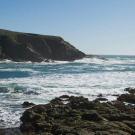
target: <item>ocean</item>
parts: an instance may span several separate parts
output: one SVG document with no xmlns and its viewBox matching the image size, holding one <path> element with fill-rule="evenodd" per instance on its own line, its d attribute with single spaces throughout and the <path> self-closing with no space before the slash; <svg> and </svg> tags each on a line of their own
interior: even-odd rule
<svg viewBox="0 0 135 135">
<path fill-rule="evenodd" d="M 28 101 L 37 104 L 43 104 L 48 102 L 55 97 L 66 94 L 70 95 L 79 96 L 83 96 L 88 98 L 91 100 L 95 99 L 98 95 L 102 94 L 106 98 L 111 101 L 116 99 L 118 95 L 124 93 L 124 88 L 129 87 L 135 87 L 135 56 L 101 56 L 103 57 L 87 58 L 70 62 L 58 61 L 50 63 L 40 62 L 42 63 L 22 62 L 14 62 L 7 60 L 0 62 L 0 128 L 17 127 L 21 124 L 19 119 L 25 109 L 21 105 L 24 101 Z"/>
</svg>

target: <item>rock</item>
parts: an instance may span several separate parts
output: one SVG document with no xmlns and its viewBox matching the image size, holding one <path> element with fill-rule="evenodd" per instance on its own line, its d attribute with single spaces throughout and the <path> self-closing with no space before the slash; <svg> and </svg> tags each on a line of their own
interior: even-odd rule
<svg viewBox="0 0 135 135">
<path fill-rule="evenodd" d="M 89 101 L 88 99 L 83 97 L 79 97 L 63 95 L 63 96 L 58 97 L 50 101 L 50 103 L 43 105 L 36 105 L 26 110 L 23 114 L 21 118 L 22 123 L 20 128 L 23 133 L 26 132 L 33 132 L 42 134 L 44 133 L 56 135 L 101 135 L 99 134 L 104 135 L 116 134 L 125 135 L 135 134 L 135 130 L 134 126 L 135 120 L 135 106 L 126 105 L 122 102 L 118 101 L 112 102 L 106 102 L 102 103 L 93 101 Z"/>
<path fill-rule="evenodd" d="M 88 113 L 84 113 L 82 116 L 83 121 L 84 120 L 93 121 L 101 121 L 105 119 L 101 117 L 103 116 L 101 116 L 96 112 L 90 112 Z"/>
<path fill-rule="evenodd" d="M 0 29 L 0 59 L 7 59 L 20 62 L 21 61 L 26 61 L 39 62 L 43 61 L 48 62 L 51 60 L 55 60 L 70 61 L 83 58 L 84 56 L 85 58 L 85 54 L 77 49 L 69 43 L 65 41 L 60 37 L 56 36 L 48 36 L 35 34 L 25 33 L 16 32 L 4 30 Z"/>
<path fill-rule="evenodd" d="M 108 101 L 108 99 L 107 98 L 99 97 L 100 98 L 96 98 L 95 101 Z"/>
<path fill-rule="evenodd" d="M 49 102 L 56 105 L 57 103 L 59 105 L 63 105 L 63 103 L 61 99 L 62 98 L 56 98 L 54 99 Z"/>
<path fill-rule="evenodd" d="M 127 120 L 122 122 L 126 124 L 133 129 L 135 129 L 135 121 L 130 121 L 129 119 Z"/>
<path fill-rule="evenodd" d="M 97 130 L 96 135 L 130 135 L 132 134 L 119 130 L 111 130 L 109 131 L 98 131 Z"/>
<path fill-rule="evenodd" d="M 135 88 L 130 87 L 128 88 L 127 88 L 123 91 L 126 91 L 131 94 L 135 94 Z"/>
<path fill-rule="evenodd" d="M 47 59 L 45 59 L 44 62 L 51 62 L 51 60 Z"/>
<path fill-rule="evenodd" d="M 118 94 L 113 94 L 110 96 L 114 96 L 118 97 L 120 95 Z"/>
<path fill-rule="evenodd" d="M 88 98 L 85 98 L 81 96 L 79 97 L 70 96 L 72 97 L 69 97 L 69 100 L 68 105 L 72 107 L 70 108 L 77 109 L 92 109 L 94 106 L 93 102 L 89 102 Z"/>
<path fill-rule="evenodd" d="M 62 127 L 59 127 L 56 129 L 54 134 L 59 135 L 94 135 L 94 132 L 87 132 L 86 130 L 80 129 L 76 129 L 64 126 L 60 126 Z"/>
<path fill-rule="evenodd" d="M 0 131 L 0 135 L 29 135 L 27 134 L 23 134 L 20 130 L 19 128 L 1 128 Z M 30 134 L 33 135 L 35 134 Z"/>
<path fill-rule="evenodd" d="M 35 91 L 30 90 L 28 91 L 24 91 L 23 93 L 27 95 L 39 95 L 39 93 Z"/>
<path fill-rule="evenodd" d="M 98 95 L 96 96 L 100 98 L 104 96 L 102 94 L 98 94 L 100 95 Z"/>
<path fill-rule="evenodd" d="M 116 99 L 123 102 L 132 103 L 130 104 L 135 104 L 135 95 L 133 94 L 123 94 L 121 95 Z"/>
<path fill-rule="evenodd" d="M 67 95 L 63 95 L 59 97 L 63 99 L 68 99 L 70 97 Z"/>
<path fill-rule="evenodd" d="M 116 113 L 114 114 L 104 114 L 103 116 L 107 119 L 111 121 L 125 121 L 123 120 L 135 121 L 135 114 L 131 114 L 121 113 Z"/>
<path fill-rule="evenodd" d="M 25 108 L 30 107 L 35 105 L 36 104 L 32 103 L 26 101 L 21 105 Z"/>
</svg>

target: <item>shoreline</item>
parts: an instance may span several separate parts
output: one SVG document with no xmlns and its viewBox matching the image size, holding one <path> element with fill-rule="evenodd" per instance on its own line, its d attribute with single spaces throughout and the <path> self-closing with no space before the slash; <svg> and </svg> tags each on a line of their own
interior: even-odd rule
<svg viewBox="0 0 135 135">
<path fill-rule="evenodd" d="M 106 135 L 113 134 L 130 135 L 134 135 L 135 133 L 135 88 L 126 88 L 124 91 L 128 92 L 125 94 L 120 95 L 117 99 L 117 100 L 109 102 L 104 98 L 103 98 L 101 94 L 97 99 L 93 101 L 89 101 L 88 99 L 81 96 L 77 97 L 65 95 L 58 97 L 52 100 L 47 104 L 39 105 L 35 105 L 26 101 L 23 105 L 28 108 L 23 114 L 21 118 L 22 123 L 20 127 L 14 128 L 0 129 L 0 135 L 38 135 L 36 134 L 45 135 L 58 135 L 56 134 L 67 135 L 69 134 L 74 135 L 100 135 L 98 134 Z"/>
</svg>

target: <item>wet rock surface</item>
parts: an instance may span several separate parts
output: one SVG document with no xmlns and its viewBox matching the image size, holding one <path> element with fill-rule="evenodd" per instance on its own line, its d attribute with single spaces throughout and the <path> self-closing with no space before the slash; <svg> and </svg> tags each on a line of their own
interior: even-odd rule
<svg viewBox="0 0 135 135">
<path fill-rule="evenodd" d="M 23 109 L 24 108 L 30 107 L 36 105 L 33 103 L 31 103 L 27 101 L 25 101 L 22 105 Z"/>
<path fill-rule="evenodd" d="M 125 91 L 129 92 L 127 94 L 123 94 L 118 97 L 118 100 L 123 102 L 132 103 L 130 104 L 135 104 L 135 88 L 126 88 Z"/>
<path fill-rule="evenodd" d="M 54 99 L 50 101 L 50 103 L 43 105 L 39 105 L 33 106 L 33 107 L 26 110 L 23 114 L 21 118 L 22 123 L 20 128 L 23 134 L 35 132 L 36 134 L 51 135 L 113 135 L 134 135 L 135 133 L 135 106 L 128 104 L 126 105 L 122 99 L 122 101 L 118 100 L 111 102 L 105 102 L 101 103 L 99 100 L 90 101 L 86 98 L 82 97 L 77 97 L 64 95 L 62 96 Z M 131 93 L 126 93 L 129 94 Z"/>
<path fill-rule="evenodd" d="M 126 91 L 131 94 L 135 94 L 135 88 L 129 87 L 130 88 L 125 88 L 124 92 L 125 91 Z"/>
</svg>

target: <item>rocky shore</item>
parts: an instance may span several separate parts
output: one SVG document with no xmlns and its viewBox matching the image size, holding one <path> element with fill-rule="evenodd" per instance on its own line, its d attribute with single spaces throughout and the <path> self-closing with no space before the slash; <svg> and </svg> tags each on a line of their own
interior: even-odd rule
<svg viewBox="0 0 135 135">
<path fill-rule="evenodd" d="M 65 95 L 58 97 L 50 101 L 50 103 L 43 105 L 35 105 L 31 103 L 26 102 L 22 105 L 27 108 L 20 119 L 21 119 L 22 123 L 20 127 L 20 128 L 0 130 L 0 135 L 135 135 L 135 89 L 133 88 L 127 88 L 124 90 L 128 93 L 118 96 L 117 100 L 111 102 L 107 102 L 106 99 L 102 100 L 102 97 L 98 98 L 98 100 L 90 101 L 86 98 L 82 97 L 78 97 Z"/>
</svg>

